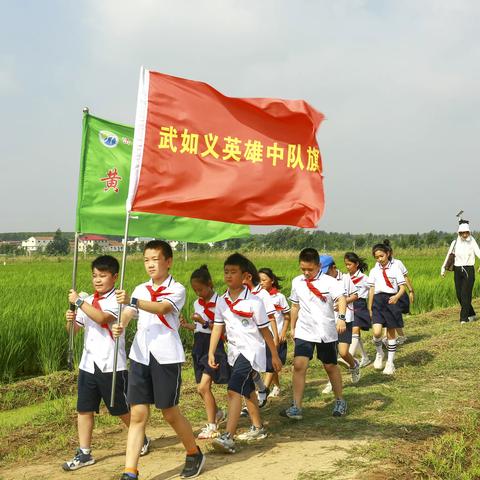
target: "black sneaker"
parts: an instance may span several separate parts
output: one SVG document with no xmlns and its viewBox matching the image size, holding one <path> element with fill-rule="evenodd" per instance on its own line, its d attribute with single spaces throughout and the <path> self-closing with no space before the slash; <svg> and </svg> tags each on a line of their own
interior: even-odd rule
<svg viewBox="0 0 480 480">
<path fill-rule="evenodd" d="M 145 436 L 144 438 L 144 442 L 140 452 L 140 456 L 144 456 L 148 454 L 150 450 L 150 446 L 151 440 L 149 437 Z"/>
<path fill-rule="evenodd" d="M 86 454 L 82 452 L 81 448 L 77 448 L 76 454 L 72 460 L 65 462 L 62 466 L 63 470 L 67 471 L 71 471 L 76 470 L 83 467 L 91 465 L 95 463 L 95 461 L 93 457 L 90 453 Z"/>
<path fill-rule="evenodd" d="M 198 447 L 198 453 L 193 455 L 187 455 L 184 468 L 179 476 L 182 478 L 192 478 L 196 477 L 200 474 L 203 467 L 205 463 L 206 458 Z"/>
<path fill-rule="evenodd" d="M 240 413 L 240 417 L 248 417 L 249 415 L 248 410 L 246 406 L 244 406 L 241 411 Z"/>
<path fill-rule="evenodd" d="M 267 387 L 265 387 L 265 390 L 257 392 L 258 404 L 259 408 L 263 408 L 267 403 L 269 392 L 270 394 L 270 389 Z"/>
<path fill-rule="evenodd" d="M 137 477 L 133 477 L 127 474 L 128 473 L 123 473 L 121 477 L 120 476 L 120 480 L 135 480 L 139 478 L 137 474 Z"/>
</svg>

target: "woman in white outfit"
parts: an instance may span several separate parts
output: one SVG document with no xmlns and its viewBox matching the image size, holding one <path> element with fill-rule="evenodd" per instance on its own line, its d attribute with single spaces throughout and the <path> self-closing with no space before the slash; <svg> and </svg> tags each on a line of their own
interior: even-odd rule
<svg viewBox="0 0 480 480">
<path fill-rule="evenodd" d="M 460 323 L 466 323 L 476 319 L 475 312 L 471 303 L 472 299 L 472 293 L 475 280 L 475 256 L 480 257 L 480 250 L 476 241 L 471 235 L 468 221 L 460 220 L 458 231 L 458 236 L 451 244 L 444 262 L 441 269 L 441 274 L 444 278 L 446 271 L 447 260 L 452 252 L 455 256 L 454 265 L 454 279 L 457 298 L 461 306 L 460 319 Z"/>
</svg>

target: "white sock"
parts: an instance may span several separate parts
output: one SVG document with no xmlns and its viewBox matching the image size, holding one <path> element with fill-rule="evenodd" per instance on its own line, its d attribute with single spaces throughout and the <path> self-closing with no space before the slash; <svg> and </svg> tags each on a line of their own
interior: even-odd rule
<svg viewBox="0 0 480 480">
<path fill-rule="evenodd" d="M 255 372 L 253 379 L 258 392 L 264 392 L 266 388 L 266 387 L 261 376 L 258 372 Z"/>
<path fill-rule="evenodd" d="M 355 356 L 360 341 L 360 337 L 359 334 L 352 334 L 352 340 L 351 344 L 349 348 L 349 353 L 353 356 Z"/>
<path fill-rule="evenodd" d="M 396 351 L 397 345 L 397 340 L 395 339 L 389 339 L 387 348 L 388 352 L 387 362 L 393 364 L 394 359 Z"/>
<path fill-rule="evenodd" d="M 217 429 L 217 425 L 214 423 L 209 423 L 208 425 L 210 429 L 215 430 Z"/>
<path fill-rule="evenodd" d="M 383 345 L 381 337 L 380 338 L 374 337 L 374 341 L 377 353 L 377 354 L 382 355 L 383 355 Z"/>
<path fill-rule="evenodd" d="M 86 448 L 80 447 L 80 449 L 82 452 L 82 453 L 87 455 L 91 453 L 91 448 Z"/>
<path fill-rule="evenodd" d="M 363 358 L 367 358 L 368 356 L 367 352 L 366 351 L 362 340 L 359 337 L 359 346 L 361 351 L 362 357 Z"/>
</svg>

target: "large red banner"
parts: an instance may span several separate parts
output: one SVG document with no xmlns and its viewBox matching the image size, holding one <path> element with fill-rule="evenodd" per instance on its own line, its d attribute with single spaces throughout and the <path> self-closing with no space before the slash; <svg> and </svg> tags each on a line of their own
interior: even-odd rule
<svg viewBox="0 0 480 480">
<path fill-rule="evenodd" d="M 321 157 L 316 139 L 316 132 L 324 116 L 302 100 L 288 100 L 264 98 L 228 98 L 205 83 L 183 79 L 142 69 L 138 99 L 129 196 L 127 210 L 171 215 L 252 225 L 290 225 L 314 229 L 323 213 L 324 199 Z"/>
</svg>

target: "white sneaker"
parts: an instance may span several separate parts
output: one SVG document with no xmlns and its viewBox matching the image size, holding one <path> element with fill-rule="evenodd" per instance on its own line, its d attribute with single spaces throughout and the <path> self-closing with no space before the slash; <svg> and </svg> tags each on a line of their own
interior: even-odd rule
<svg viewBox="0 0 480 480">
<path fill-rule="evenodd" d="M 469 322 L 472 322 L 477 320 L 477 315 L 472 315 L 474 316 L 469 316 L 468 318 Z"/>
<path fill-rule="evenodd" d="M 211 439 L 220 436 L 220 432 L 218 430 L 216 425 L 212 424 L 206 424 L 206 425 L 201 431 L 198 435 L 197 439 Z"/>
<path fill-rule="evenodd" d="M 248 441 L 246 442 L 252 441 L 261 440 L 267 437 L 267 433 L 264 427 L 263 426 L 259 428 L 256 427 L 252 425 L 249 430 L 243 433 L 236 436 L 236 440 L 237 439 L 241 441 Z"/>
<path fill-rule="evenodd" d="M 280 396 L 280 388 L 276 385 L 274 385 L 269 395 L 267 396 L 270 398 L 275 398 Z"/>
<path fill-rule="evenodd" d="M 404 336 L 398 336 L 396 340 L 397 340 L 397 345 L 402 345 L 406 342 L 408 337 Z"/>
<path fill-rule="evenodd" d="M 329 382 L 328 382 L 325 387 L 322 391 L 323 394 L 327 394 L 332 393 L 333 389 L 332 384 Z"/>
<path fill-rule="evenodd" d="M 362 357 L 359 364 L 360 368 L 361 368 L 365 367 L 371 363 L 371 359 L 367 356 L 366 357 Z"/>
<path fill-rule="evenodd" d="M 227 411 L 223 409 L 218 409 L 216 415 L 215 419 L 215 423 L 218 425 L 227 420 Z"/>
<path fill-rule="evenodd" d="M 383 367 L 384 354 L 382 353 L 377 353 L 376 356 L 374 363 L 374 369 L 379 370 L 381 370 Z"/>
<path fill-rule="evenodd" d="M 360 365 L 358 361 L 355 361 L 355 366 L 349 370 L 351 374 L 352 383 L 356 384 L 357 383 L 359 382 L 361 375 L 360 369 Z"/>
<path fill-rule="evenodd" d="M 384 369 L 382 373 L 385 375 L 393 375 L 395 372 L 395 367 L 393 363 L 391 363 L 387 362 Z"/>
</svg>

